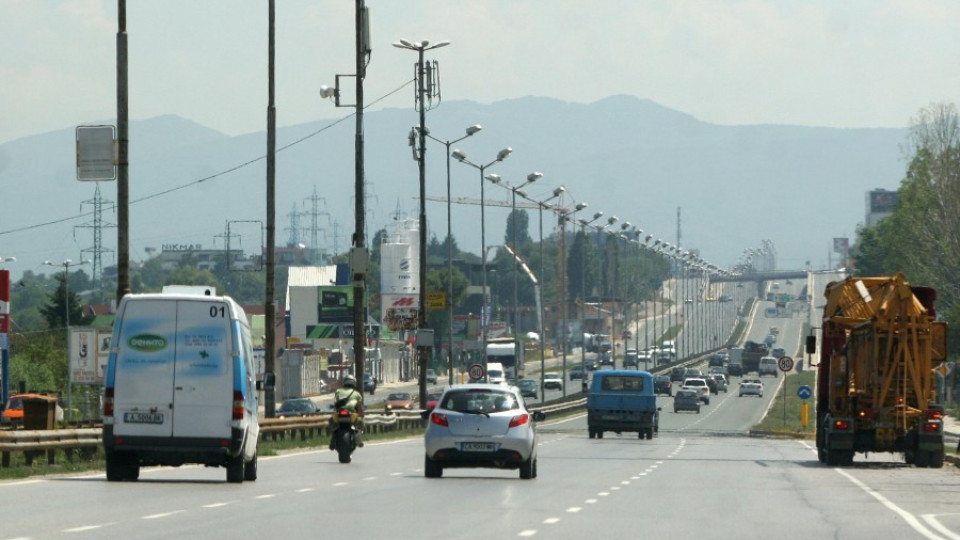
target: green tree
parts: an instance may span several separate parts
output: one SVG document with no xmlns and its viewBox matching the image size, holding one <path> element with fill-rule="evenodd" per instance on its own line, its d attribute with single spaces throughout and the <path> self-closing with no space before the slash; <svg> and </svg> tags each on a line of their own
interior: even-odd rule
<svg viewBox="0 0 960 540">
<path fill-rule="evenodd" d="M 67 356 L 64 344 L 64 333 L 58 330 L 49 330 L 11 335 L 10 380 L 11 386 L 16 387 L 22 381 L 28 391 L 65 391 L 67 384 Z"/>
<path fill-rule="evenodd" d="M 69 323 L 73 326 L 83 325 L 87 322 L 83 315 L 83 309 L 80 296 L 73 290 L 69 290 L 69 298 L 66 284 L 69 280 L 65 279 L 63 274 L 57 274 L 55 278 L 58 282 L 58 286 L 49 297 L 49 302 L 41 308 L 41 312 L 50 329 L 65 329 L 67 325 L 68 309 L 69 311 Z"/>
</svg>

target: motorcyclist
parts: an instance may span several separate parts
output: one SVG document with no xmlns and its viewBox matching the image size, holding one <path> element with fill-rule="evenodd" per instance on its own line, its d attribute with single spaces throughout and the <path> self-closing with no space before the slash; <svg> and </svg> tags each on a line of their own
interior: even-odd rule
<svg viewBox="0 0 960 540">
<path fill-rule="evenodd" d="M 357 382 L 356 378 L 351 375 L 346 375 L 342 382 L 342 387 L 337 389 L 334 394 L 334 406 L 335 410 L 345 409 L 351 413 L 357 432 L 356 442 L 359 447 L 363 447 L 363 415 L 364 411 L 363 402 L 363 393 L 356 390 Z M 333 415 L 330 422 L 331 424 L 331 434 L 330 449 L 334 450 L 334 440 L 332 435 L 336 424 L 336 419 Z"/>
</svg>

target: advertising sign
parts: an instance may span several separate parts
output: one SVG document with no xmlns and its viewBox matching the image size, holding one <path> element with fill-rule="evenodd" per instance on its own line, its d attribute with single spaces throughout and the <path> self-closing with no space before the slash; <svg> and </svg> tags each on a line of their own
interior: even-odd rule
<svg viewBox="0 0 960 540">
<path fill-rule="evenodd" d="M 117 160 L 115 148 L 115 127 L 110 125 L 103 126 L 80 126 L 76 128 L 76 157 L 77 179 L 81 181 L 90 181 L 113 180 L 117 178 Z"/>
<path fill-rule="evenodd" d="M 318 289 L 318 321 L 323 322 L 349 322 L 353 320 L 354 314 L 354 291 L 352 286 L 320 286 Z"/>
<path fill-rule="evenodd" d="M 381 307 L 383 315 L 382 324 L 392 331 L 411 330 L 417 328 L 418 324 L 419 308 L 419 299 L 417 294 L 381 294 Z"/>
</svg>

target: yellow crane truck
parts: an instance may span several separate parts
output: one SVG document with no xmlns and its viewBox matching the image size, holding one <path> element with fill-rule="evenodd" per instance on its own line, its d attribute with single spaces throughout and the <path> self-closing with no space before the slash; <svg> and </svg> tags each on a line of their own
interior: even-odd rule
<svg viewBox="0 0 960 540">
<path fill-rule="evenodd" d="M 906 462 L 921 467 L 942 468 L 944 459 L 943 406 L 937 402 L 934 370 L 946 357 L 946 322 L 938 321 L 934 307 L 936 291 L 927 287 L 911 286 L 901 273 L 888 277 L 849 277 L 842 281 L 832 282 L 826 286 L 816 393 L 816 443 L 819 461 L 832 466 L 851 464 L 855 453 L 885 452 L 902 453 Z M 816 344 L 808 338 L 807 351 L 812 352 Z"/>
</svg>

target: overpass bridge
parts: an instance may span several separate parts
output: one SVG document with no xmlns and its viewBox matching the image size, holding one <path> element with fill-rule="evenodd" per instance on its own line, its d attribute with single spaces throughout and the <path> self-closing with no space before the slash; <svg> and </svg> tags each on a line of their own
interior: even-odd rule
<svg viewBox="0 0 960 540">
<path fill-rule="evenodd" d="M 777 271 L 758 271 L 735 275 L 717 275 L 709 277 L 711 282 L 754 282 L 761 283 L 765 281 L 784 281 L 788 279 L 806 279 L 808 274 L 808 270 L 781 270 Z"/>
</svg>

